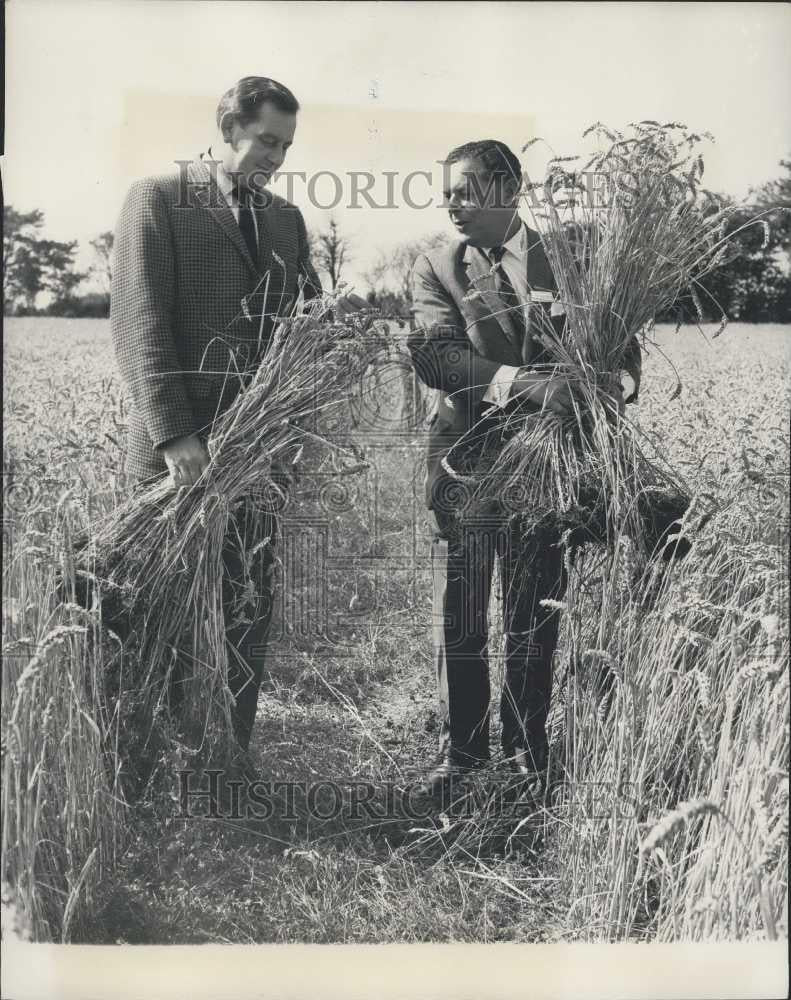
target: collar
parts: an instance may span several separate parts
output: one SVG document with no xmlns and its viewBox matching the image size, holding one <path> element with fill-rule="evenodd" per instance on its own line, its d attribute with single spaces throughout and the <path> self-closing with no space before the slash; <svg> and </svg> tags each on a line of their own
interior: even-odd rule
<svg viewBox="0 0 791 1000">
<path fill-rule="evenodd" d="M 521 259 L 528 253 L 528 230 L 525 221 L 520 219 L 521 224 L 514 235 L 503 245 L 507 251 Z M 489 255 L 491 248 L 476 247 L 464 240 L 458 245 L 463 248 L 462 259 L 465 265 L 469 265 L 477 256 L 479 260 L 482 254 L 484 260 L 491 265 L 491 259 Z"/>
<path fill-rule="evenodd" d="M 512 237 L 502 245 L 505 251 L 504 255 L 511 254 L 519 259 L 525 255 L 527 248 L 527 230 L 525 222 L 520 219 L 520 226 Z M 485 248 L 486 257 L 491 260 L 490 254 L 492 248 Z"/>
<path fill-rule="evenodd" d="M 207 153 L 208 159 L 216 163 L 216 180 L 218 188 L 227 199 L 231 195 L 234 185 L 232 178 L 228 175 L 224 169 L 222 161 L 214 157 L 211 147 L 209 147 Z"/>
<path fill-rule="evenodd" d="M 516 232 L 507 242 L 503 244 L 504 249 L 508 254 L 509 252 L 517 256 L 521 256 L 525 254 L 527 243 L 527 231 L 525 222 L 520 219 L 520 225 Z"/>
<path fill-rule="evenodd" d="M 511 253 L 520 260 L 526 255 L 528 248 L 528 233 L 526 223 L 520 217 L 520 225 L 516 232 L 506 243 L 502 244 L 505 250 L 506 254 Z M 465 249 L 464 258 L 465 263 L 469 263 L 474 249 L 469 243 L 465 243 Z M 481 247 L 477 250 L 483 254 L 484 259 L 491 263 L 492 259 L 490 256 L 491 247 Z"/>
</svg>

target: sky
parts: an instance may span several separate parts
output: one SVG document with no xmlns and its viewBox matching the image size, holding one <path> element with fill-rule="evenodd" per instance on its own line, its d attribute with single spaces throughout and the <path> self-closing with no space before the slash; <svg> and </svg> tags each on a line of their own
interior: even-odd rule
<svg viewBox="0 0 791 1000">
<path fill-rule="evenodd" d="M 332 211 L 352 245 L 346 277 L 364 292 L 363 275 L 376 255 L 406 240 L 450 227 L 441 208 L 441 160 L 452 146 L 473 138 L 502 138 L 518 152 L 530 138 L 543 137 L 522 161 L 531 178 L 540 175 L 550 150 L 562 155 L 581 151 L 580 132 L 597 119 L 618 128 L 639 119 L 674 120 L 714 134 L 716 142 L 706 155 L 706 186 L 740 196 L 779 173 L 778 161 L 791 154 L 791 7 L 785 4 L 720 3 L 275 3 L 193 2 L 186 0 L 9 0 L 6 6 L 6 148 L 2 168 L 5 201 L 20 210 L 42 209 L 51 239 L 79 239 L 87 263 L 89 240 L 114 226 L 126 189 L 136 177 L 175 169 L 175 160 L 190 158 L 215 141 L 214 113 L 219 96 L 243 75 L 268 75 L 290 86 L 302 105 L 295 141 L 283 169 L 292 172 L 292 194 L 311 228 L 326 226 L 337 193 L 327 170 L 341 178 L 341 201 Z M 388 204 L 386 171 L 393 175 L 393 207 L 368 207 L 362 194 L 354 198 L 350 173 L 373 173 L 372 196 L 378 206 Z M 283 177 L 274 189 L 287 194 Z"/>
</svg>

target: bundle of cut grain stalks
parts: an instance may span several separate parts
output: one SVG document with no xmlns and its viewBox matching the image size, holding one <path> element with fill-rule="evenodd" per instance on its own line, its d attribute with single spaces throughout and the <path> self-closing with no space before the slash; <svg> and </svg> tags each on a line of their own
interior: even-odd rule
<svg viewBox="0 0 791 1000">
<path fill-rule="evenodd" d="M 301 311 L 278 322 L 259 368 L 247 380 L 231 406 L 214 421 L 207 444 L 211 462 L 195 486 L 176 490 L 168 476 L 138 492 L 93 530 L 80 551 L 76 567 L 76 592 L 102 608 L 105 622 L 122 634 L 123 651 L 134 650 L 129 666 L 116 657 L 116 673 L 125 672 L 112 694 L 126 698 L 122 710 L 128 722 L 131 711 L 142 744 L 150 737 L 150 726 L 157 720 L 175 724 L 178 734 L 203 758 L 219 759 L 233 751 L 231 715 L 233 697 L 228 685 L 229 658 L 226 636 L 228 628 L 249 622 L 261 592 L 256 574 L 256 559 L 270 544 L 286 486 L 307 442 L 326 445 L 349 473 L 357 455 L 326 437 L 341 422 L 351 394 L 358 391 L 386 348 L 383 329 L 375 325 L 372 313 L 359 313 L 334 320 L 332 296 L 306 303 Z M 223 612 L 223 549 L 230 541 L 243 555 L 246 579 L 237 583 L 232 623 Z M 180 693 L 174 711 L 172 679 L 176 676 Z"/>
<path fill-rule="evenodd" d="M 734 237 L 748 225 L 768 225 L 759 217 L 738 228 L 731 222 L 738 208 L 723 206 L 702 188 L 703 161 L 699 148 L 703 138 L 680 124 L 645 121 L 631 125 L 628 136 L 597 124 L 585 130 L 607 146 L 581 168 L 573 166 L 581 157 L 553 158 L 545 182 L 526 186 L 531 214 L 556 280 L 564 316 L 544 304 L 529 305 L 529 330 L 541 355 L 535 369 L 568 380 L 574 408 L 565 419 L 533 407 L 507 408 L 504 417 L 488 415 L 445 457 L 445 471 L 468 484 L 473 501 L 489 502 L 494 496 L 531 525 L 549 518 L 564 532 L 571 548 L 586 541 L 610 543 L 625 532 L 650 552 L 660 549 L 666 559 L 677 545 L 688 549 L 689 542 L 673 537 L 690 505 L 691 492 L 658 453 L 650 454 L 638 429 L 619 408 L 613 394 L 620 390 L 623 371 L 633 378 L 637 395 L 641 375 L 639 344 L 648 342 L 655 318 L 665 315 L 687 297 L 703 320 L 702 298 L 721 315 L 720 334 L 727 321 L 701 281 L 734 253 Z"/>
</svg>

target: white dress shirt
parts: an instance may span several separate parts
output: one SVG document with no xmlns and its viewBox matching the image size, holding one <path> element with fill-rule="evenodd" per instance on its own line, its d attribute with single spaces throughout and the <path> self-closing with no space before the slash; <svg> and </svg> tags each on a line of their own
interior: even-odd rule
<svg viewBox="0 0 791 1000">
<path fill-rule="evenodd" d="M 218 188 L 225 199 L 234 216 L 235 222 L 239 223 L 239 202 L 234 193 L 234 180 L 226 173 L 221 162 L 218 162 L 216 176 Z M 256 243 L 259 244 L 259 234 L 257 214 L 254 210 L 252 216 L 254 224 L 256 239 Z M 213 158 L 210 148 L 209 156 Z"/>
<path fill-rule="evenodd" d="M 528 312 L 530 302 L 551 303 L 551 316 L 564 314 L 564 308 L 551 292 L 543 290 L 531 291 L 528 286 L 527 275 L 528 236 L 526 224 L 522 222 L 520 228 L 503 246 L 505 251 L 501 259 L 501 264 L 522 304 L 525 327 L 528 330 Z M 502 407 L 508 402 L 514 380 L 523 366 L 502 365 L 496 372 L 484 396 L 483 401 Z M 487 251 L 489 258 L 494 266 L 495 261 Z"/>
</svg>

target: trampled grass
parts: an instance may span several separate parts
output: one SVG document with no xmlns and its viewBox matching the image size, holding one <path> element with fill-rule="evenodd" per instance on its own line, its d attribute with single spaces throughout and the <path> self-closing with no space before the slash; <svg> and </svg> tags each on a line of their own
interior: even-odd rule
<svg viewBox="0 0 791 1000">
<path fill-rule="evenodd" d="M 558 652 L 551 730 L 554 784 L 545 809 L 533 814 L 497 811 L 485 794 L 462 819 L 345 812 L 322 820 L 302 802 L 268 820 L 179 819 L 179 795 L 124 809 L 113 790 L 114 746 L 123 717 L 104 717 L 99 683 L 102 664 L 115 650 L 92 613 L 55 603 L 54 570 L 70 562 L 69 536 L 119 502 L 125 410 L 106 325 L 102 321 L 7 320 L 4 472 L 3 875 L 23 923 L 40 939 L 165 942 L 502 940 L 749 939 L 787 935 L 788 643 L 786 558 L 788 525 L 788 328 L 734 324 L 708 345 L 693 328 L 662 329 L 647 360 L 637 419 L 699 490 L 687 527 L 695 546 L 683 563 L 635 581 L 626 546 L 603 574 L 602 555 L 587 552 L 574 570 Z M 397 370 L 378 414 L 361 415 L 359 441 L 369 468 L 341 480 L 320 469 L 303 473 L 299 496 L 284 513 L 283 583 L 254 735 L 254 761 L 263 780 L 363 782 L 375 805 L 419 775 L 432 758 L 436 727 L 430 647 L 429 535 L 422 503 L 423 440 L 397 421 Z M 159 767 L 169 779 L 190 762 L 164 750 Z M 708 503 L 718 511 L 698 533 L 694 514 Z M 501 681 L 496 632 L 491 655 L 493 688 Z M 661 351 L 677 366 L 683 391 L 672 400 L 676 377 Z"/>
</svg>

